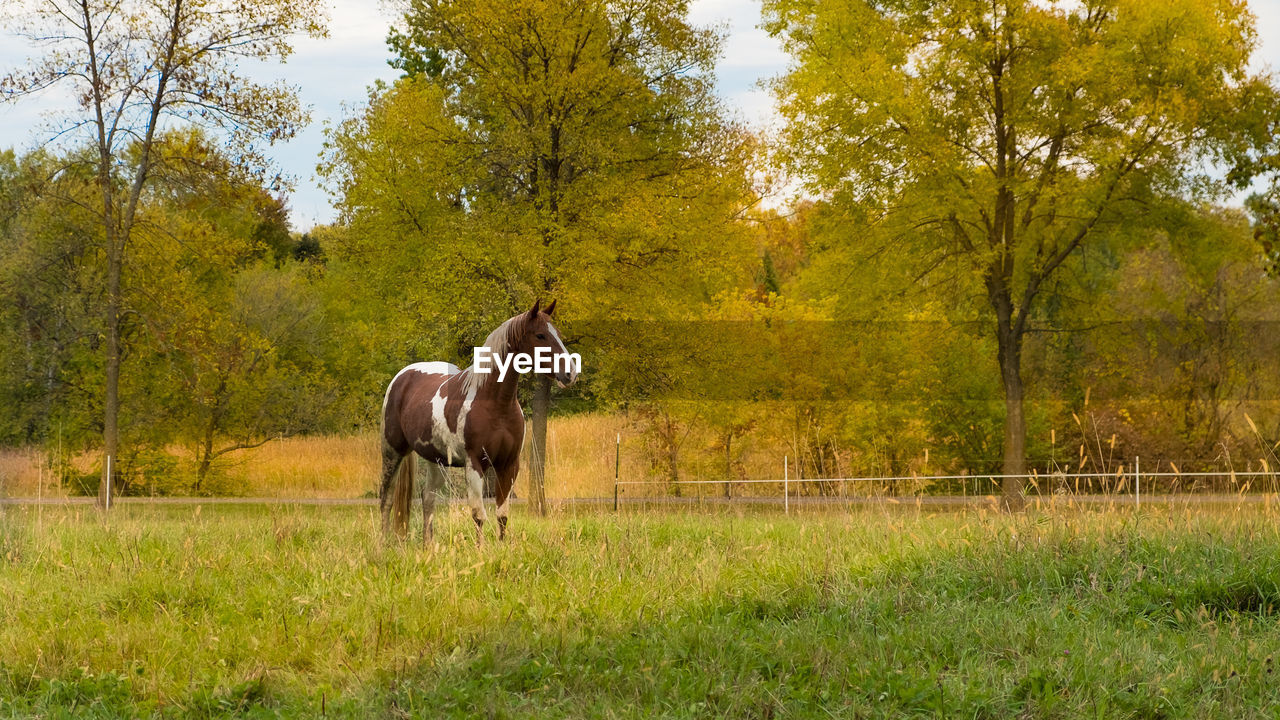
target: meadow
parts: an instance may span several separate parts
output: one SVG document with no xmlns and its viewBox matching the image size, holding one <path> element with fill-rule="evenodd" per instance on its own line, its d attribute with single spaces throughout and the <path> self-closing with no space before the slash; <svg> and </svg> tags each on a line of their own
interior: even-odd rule
<svg viewBox="0 0 1280 720">
<path fill-rule="evenodd" d="M 1280 650 L 1280 531 L 1271 504 L 1196 512 L 1185 509 L 1004 515 L 975 511 L 935 514 L 887 506 L 850 513 L 560 513 L 544 520 L 517 509 L 511 541 L 475 547 L 463 509 L 456 505 L 437 520 L 438 545 L 380 543 L 372 507 L 122 506 L 105 518 L 89 507 L 0 507 L 0 717 L 870 717 L 1266 717 L 1280 701 L 1273 665 Z"/>
</svg>

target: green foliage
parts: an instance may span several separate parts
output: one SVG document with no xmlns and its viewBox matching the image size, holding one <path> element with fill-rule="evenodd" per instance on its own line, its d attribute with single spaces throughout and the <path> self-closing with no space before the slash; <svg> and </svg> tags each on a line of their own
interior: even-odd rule
<svg viewBox="0 0 1280 720">
<path fill-rule="evenodd" d="M 417 24 L 412 24 L 405 31 L 393 26 L 388 32 L 387 45 L 393 56 L 388 62 L 389 66 L 402 70 L 405 77 L 425 76 L 433 78 L 440 77 L 446 66 L 446 59 L 438 49 L 430 45 L 430 41 L 426 36 L 425 28 Z"/>
<path fill-rule="evenodd" d="M 1110 225 L 1157 196 L 1187 192 L 1208 181 L 1200 175 L 1204 158 L 1237 161 L 1237 177 L 1271 141 L 1258 129 L 1267 125 L 1277 95 L 1269 79 L 1247 70 L 1256 36 L 1246 7 L 1232 2 L 1110 2 L 1063 6 L 1026 1 L 898 4 L 772 0 L 765 4 L 766 25 L 796 59 L 789 73 L 775 85 L 786 121 L 779 159 L 806 176 L 811 188 L 876 219 L 874 232 L 847 229 L 848 243 L 910 244 L 918 276 L 941 273 L 987 301 L 985 320 L 997 340 L 998 369 L 1006 400 L 1004 470 L 1020 473 L 1026 457 L 1021 350 L 1026 333 L 1043 319 L 1043 294 L 1064 267 L 1071 267 Z"/>
<path fill-rule="evenodd" d="M 1280 276 L 1280 185 L 1273 184 L 1268 193 L 1250 195 L 1246 202 L 1246 206 L 1252 217 L 1255 238 L 1260 246 L 1267 272 L 1274 277 Z"/>
<path fill-rule="evenodd" d="M 72 144 L 83 143 L 82 161 L 95 180 L 97 196 L 91 204 L 64 197 L 77 209 L 93 208 L 95 232 L 100 227 L 105 297 L 97 333 L 102 335 L 101 427 L 103 454 L 108 457 L 129 454 L 130 448 L 121 449 L 121 409 L 132 387 L 121 391 L 121 378 L 132 379 L 123 364 L 132 331 L 131 308 L 125 305 L 125 266 L 133 259 L 135 239 L 148 191 L 156 190 L 155 177 L 166 172 L 166 161 L 199 164 L 202 156 L 168 155 L 160 144 L 183 145 L 182 130 L 193 126 L 219 129 L 234 152 L 224 157 L 233 157 L 242 168 L 262 167 L 266 164 L 254 143 L 291 138 L 307 118 L 293 88 L 282 82 L 267 84 L 252 81 L 236 70 L 238 60 L 284 59 L 292 52 L 291 39 L 295 33 L 324 36 L 324 15 L 318 3 L 271 0 L 191 0 L 171 3 L 134 0 L 84 0 L 71 9 L 54 0 L 7 4 L 0 12 L 11 31 L 29 40 L 45 52 L 0 77 L 0 99 L 11 101 L 42 93 L 55 85 L 68 93 L 78 105 L 57 137 Z M 269 244 L 279 239 L 261 216 L 255 228 L 257 242 Z M 110 478 L 104 473 L 99 496 L 105 501 Z"/>
<path fill-rule="evenodd" d="M 135 251 L 135 267 L 139 272 L 135 306 L 148 321 L 144 348 L 154 354 L 138 364 L 138 387 L 155 405 L 152 415 L 163 429 L 153 441 L 191 443 L 196 468 L 191 490 L 198 493 L 216 458 L 276 437 L 333 427 L 339 384 L 326 364 L 324 348 L 334 340 L 326 331 L 321 298 L 304 266 L 286 262 L 292 242 L 282 206 L 251 178 L 238 176 L 236 169 L 195 137 L 178 140 L 180 147 L 162 146 L 165 151 L 179 153 L 196 172 L 162 176 L 164 193 L 147 206 L 146 242 Z"/>
<path fill-rule="evenodd" d="M 1258 446 L 1242 415 L 1268 417 L 1277 389 L 1269 369 L 1277 350 L 1271 327 L 1280 309 L 1275 280 L 1262 273 L 1248 221 L 1240 211 L 1205 208 L 1173 200 L 1155 208 L 1125 240 L 1128 251 L 1118 258 L 1116 268 L 1094 273 L 1099 289 L 1111 302 L 1080 316 L 1082 323 L 1109 326 L 1105 331 L 1078 336 L 1073 341 L 1084 357 L 1058 359 L 1068 348 L 1049 348 L 1054 364 L 1082 373 L 1070 381 L 1092 387 L 1095 416 L 1104 436 L 1118 434 L 1121 457 L 1140 453 L 1145 458 L 1164 458 L 1185 469 L 1226 455 L 1253 466 L 1269 454 Z"/>
<path fill-rule="evenodd" d="M 38 443 L 50 437 L 54 428 L 75 446 L 100 429 L 101 397 L 86 390 L 101 382 L 100 319 L 104 303 L 101 231 L 92 212 L 93 182 L 77 154 L 62 159 L 41 151 L 17 158 L 11 151 L 0 157 L 0 197 L 4 201 L 0 224 L 0 292 L 5 301 L 0 304 L 0 396 L 7 411 L 0 419 L 0 441 L 9 444 Z"/>
<path fill-rule="evenodd" d="M 325 263 L 325 252 L 317 236 L 311 233 L 303 233 L 293 242 L 289 251 L 292 259 L 302 262 L 308 262 L 321 264 Z"/>
<path fill-rule="evenodd" d="M 208 491 L 201 485 L 217 457 L 280 435 L 334 428 L 344 419 L 338 405 L 341 385 L 333 375 L 330 334 L 313 269 L 287 260 L 291 240 L 281 204 L 258 181 L 227 160 L 198 133 L 173 133 L 156 141 L 157 170 L 141 203 L 123 296 L 128 310 L 124 327 L 130 381 L 123 386 L 121 429 L 127 445 L 117 457 L 117 489 L 155 494 L 185 494 Z M 2 238 L 8 249 L 0 263 L 0 287 L 8 300 L 0 328 L 6 340 L 0 388 L 17 411 L 4 419 L 4 442 L 41 443 L 70 452 L 89 446 L 100 431 L 102 370 L 100 344 L 103 258 L 94 229 L 91 180 L 75 170 L 78 157 L 58 158 L 35 154 L 23 158 L 5 157 L 0 195 L 8 200 Z M 163 448 L 175 442 L 191 446 L 194 466 L 176 472 Z M 64 481 L 75 490 L 82 479 L 63 472 Z M 234 489 L 234 483 L 220 482 L 220 490 Z"/>
<path fill-rule="evenodd" d="M 779 284 L 778 277 L 772 258 L 768 250 L 766 249 L 762 259 L 762 264 L 759 284 L 763 293 L 776 295 L 780 293 L 781 288 Z"/>
<path fill-rule="evenodd" d="M 688 25 L 684 3 L 654 0 L 633 4 L 599 0 L 587 3 L 553 2 L 410 3 L 401 28 L 391 34 L 407 77 L 372 91 L 367 111 L 330 134 L 330 154 L 321 168 L 335 187 L 344 216 L 328 264 L 335 277 L 346 275 L 368 303 L 385 309 L 366 344 L 386 359 L 378 362 L 387 374 L 410 359 L 435 358 L 469 365 L 472 347 L 490 328 L 537 298 L 559 297 L 558 327 L 587 364 L 584 393 L 607 402 L 624 403 L 675 393 L 679 373 L 654 363 L 698 339 L 636 333 L 637 322 L 696 322 L 716 294 L 751 281 L 744 231 L 734 218 L 751 200 L 746 164 L 753 147 L 742 132 L 723 119 L 709 78 L 719 43 L 714 34 Z"/>
</svg>

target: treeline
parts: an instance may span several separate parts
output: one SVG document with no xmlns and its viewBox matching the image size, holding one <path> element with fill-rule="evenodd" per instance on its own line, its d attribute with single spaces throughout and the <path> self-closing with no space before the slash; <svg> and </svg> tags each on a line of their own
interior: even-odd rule
<svg viewBox="0 0 1280 720">
<path fill-rule="evenodd" d="M 1255 37 L 1247 9 L 1227 2 L 1107 2 L 1065 9 L 1028 2 L 821 6 L 790 0 L 766 2 L 764 21 L 795 59 L 775 88 L 785 128 L 766 138 L 737 123 L 712 92 L 721 37 L 688 24 L 686 3 L 673 0 L 456 3 L 414 0 L 388 40 L 401 80 L 372 88 L 363 111 L 332 130 L 320 169 L 338 202 L 339 221 L 300 235 L 288 227 L 284 195 L 254 169 L 253 156 L 226 151 L 199 130 L 160 132 L 123 267 L 120 482 L 154 471 L 175 479 L 172 492 L 217 492 L 218 459 L 278 435 L 375 427 L 385 381 L 413 359 L 470 362 L 471 349 L 494 325 L 540 298 L 558 297 L 557 325 L 586 364 L 583 382 L 555 398 L 554 411 L 623 410 L 647 437 L 655 476 L 679 480 L 691 455 L 716 455 L 719 477 L 736 477 L 742 450 L 759 441 L 787 445 L 803 476 L 1115 469 L 1134 455 L 1182 468 L 1275 468 L 1280 429 L 1280 286 L 1275 278 L 1275 193 L 1255 195 L 1244 210 L 1223 204 L 1229 192 L 1273 171 L 1277 89 L 1247 68 Z M 105 237 L 91 150 L 6 156 L 0 164 L 0 272 L 4 443 L 92 447 L 103 434 Z M 533 381 L 526 390 L 533 425 L 533 481 L 540 484 L 550 383 Z M 808 197 L 781 208 L 762 201 L 769 183 L 788 179 L 806 184 Z M 192 448 L 181 463 L 164 451 L 176 442 Z"/>
<path fill-rule="evenodd" d="M 145 472 L 168 492 L 215 492 L 219 487 L 205 484 L 216 459 L 281 435 L 331 430 L 350 422 L 342 405 L 352 397 L 343 386 L 349 360 L 334 332 L 331 294 L 313 236 L 291 234 L 284 204 L 256 178 L 244 176 L 198 134 L 171 134 L 159 145 L 163 161 L 144 198 L 125 275 L 122 327 L 124 380 L 121 384 L 122 449 L 114 475 L 124 491 Z M 102 227 L 94 206 L 96 187 L 79 156 L 55 157 L 39 151 L 19 158 L 9 151 L 0 155 L 0 227 L 6 250 L 0 258 L 0 286 L 5 294 L 0 340 L 4 348 L 0 437 L 9 445 L 42 444 L 52 451 L 63 447 L 62 458 L 101 443 L 104 363 L 102 318 L 106 299 Z M 89 494 L 97 491 L 97 475 L 78 477 L 66 466 L 61 474 Z M 165 451 L 174 442 L 189 447 L 185 466 Z"/>
</svg>

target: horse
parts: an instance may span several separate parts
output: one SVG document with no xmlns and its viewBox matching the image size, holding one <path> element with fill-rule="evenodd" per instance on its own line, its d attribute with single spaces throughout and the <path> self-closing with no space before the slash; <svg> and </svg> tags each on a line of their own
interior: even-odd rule
<svg viewBox="0 0 1280 720">
<path fill-rule="evenodd" d="M 510 494 L 518 473 L 525 426 L 524 415 L 518 401 L 519 372 L 479 371 L 475 364 L 463 370 L 447 362 L 417 362 L 400 369 L 387 387 L 383 403 L 382 468 L 379 497 L 384 536 L 390 532 L 390 513 L 394 504 L 400 533 L 407 522 L 412 496 L 415 453 L 430 463 L 429 480 L 421 486 L 425 544 L 433 540 L 432 516 L 436 491 L 444 484 L 444 467 L 464 467 L 469 501 L 479 543 L 486 518 L 482 497 L 485 476 L 491 469 L 495 475 L 495 495 L 500 541 L 505 539 Z M 554 300 L 543 310 L 536 301 L 531 309 L 507 319 L 486 337 L 483 348 L 476 348 L 477 365 L 483 351 L 501 368 L 518 369 L 520 355 L 539 356 L 539 349 L 567 358 L 571 357 L 550 320 L 557 304 Z M 554 364 L 552 374 L 561 388 L 574 383 L 579 369 L 568 362 Z M 394 478 L 396 486 L 394 503 L 390 492 Z"/>
</svg>

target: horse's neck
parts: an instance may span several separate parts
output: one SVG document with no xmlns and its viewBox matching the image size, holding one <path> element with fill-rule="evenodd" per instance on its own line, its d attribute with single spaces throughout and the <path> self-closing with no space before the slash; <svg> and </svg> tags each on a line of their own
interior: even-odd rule
<svg viewBox="0 0 1280 720">
<path fill-rule="evenodd" d="M 520 378 L 520 374 L 513 372 L 508 373 L 508 377 L 501 381 L 494 383 L 494 396 L 495 404 L 499 407 L 515 404 L 518 402 L 518 386 Z"/>
<path fill-rule="evenodd" d="M 493 368 L 489 369 L 491 373 L 486 381 L 481 382 L 479 392 L 485 396 L 494 406 L 499 408 L 518 403 L 518 387 L 520 375 L 512 366 L 502 380 L 498 380 L 497 370 Z M 501 338 L 503 350 L 503 355 L 507 356 L 516 351 L 514 339 L 508 334 L 513 331 L 509 329 Z M 486 345 L 492 340 L 492 336 L 486 340 Z M 509 327 L 510 321 L 502 327 Z"/>
<path fill-rule="evenodd" d="M 497 407 L 503 407 L 516 403 L 518 395 L 519 374 L 511 370 L 503 380 L 499 381 L 495 374 L 479 384 L 477 392 L 477 399 L 482 398 Z"/>
</svg>

